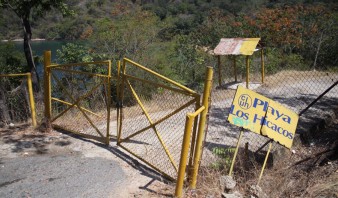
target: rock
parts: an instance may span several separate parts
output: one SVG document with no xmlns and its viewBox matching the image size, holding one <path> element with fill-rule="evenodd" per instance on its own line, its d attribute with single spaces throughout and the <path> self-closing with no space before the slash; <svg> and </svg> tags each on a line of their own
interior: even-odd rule
<svg viewBox="0 0 338 198">
<path fill-rule="evenodd" d="M 222 193 L 222 197 L 225 198 L 242 198 L 243 197 L 240 193 L 236 191 L 237 192 L 231 193 Z"/>
<path fill-rule="evenodd" d="M 250 192 L 254 197 L 259 198 L 268 198 L 268 197 L 258 185 L 254 185 L 250 186 Z"/>
<path fill-rule="evenodd" d="M 220 177 L 220 184 L 222 188 L 223 189 L 228 192 L 229 191 L 235 188 L 236 184 L 236 182 L 232 177 L 227 175 L 228 176 L 224 176 L 224 175 Z"/>
<path fill-rule="evenodd" d="M 15 127 L 16 126 L 12 123 L 10 123 L 9 126 L 10 129 L 14 129 Z"/>
</svg>

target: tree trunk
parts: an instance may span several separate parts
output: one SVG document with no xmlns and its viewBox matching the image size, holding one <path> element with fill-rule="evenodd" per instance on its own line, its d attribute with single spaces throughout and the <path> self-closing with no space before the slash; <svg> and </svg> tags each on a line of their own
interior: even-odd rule
<svg viewBox="0 0 338 198">
<path fill-rule="evenodd" d="M 27 17 L 22 17 L 22 23 L 24 27 L 24 41 L 23 43 L 24 51 L 28 67 L 31 73 L 32 77 L 32 79 L 33 89 L 35 93 L 39 93 L 40 91 L 40 86 L 39 79 L 33 57 L 30 43 L 32 36 L 32 34 L 30 22 L 27 15 Z"/>
<path fill-rule="evenodd" d="M 323 40 L 323 33 L 322 31 L 319 39 L 319 41 L 318 46 L 316 51 L 315 58 L 313 66 L 314 71 L 316 68 L 317 61 L 320 50 L 321 45 Z"/>
</svg>

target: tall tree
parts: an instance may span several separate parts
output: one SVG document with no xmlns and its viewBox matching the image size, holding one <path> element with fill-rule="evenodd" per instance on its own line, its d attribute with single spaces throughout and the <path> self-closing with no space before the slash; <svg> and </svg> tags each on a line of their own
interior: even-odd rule
<svg viewBox="0 0 338 198">
<path fill-rule="evenodd" d="M 63 0 L 0 0 L 0 7 L 6 9 L 12 10 L 21 20 L 24 32 L 24 38 L 23 47 L 29 71 L 32 73 L 32 79 L 35 93 L 40 91 L 39 80 L 37 73 L 36 67 L 34 61 L 30 43 L 32 38 L 31 18 L 32 14 L 42 17 L 46 12 L 54 8 L 62 12 L 63 15 L 71 14 L 71 12 L 66 5 Z"/>
</svg>

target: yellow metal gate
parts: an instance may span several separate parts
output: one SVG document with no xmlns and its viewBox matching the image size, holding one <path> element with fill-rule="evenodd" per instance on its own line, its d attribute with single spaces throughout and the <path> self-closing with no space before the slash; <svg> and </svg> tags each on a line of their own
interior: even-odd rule
<svg viewBox="0 0 338 198">
<path fill-rule="evenodd" d="M 51 122 L 53 127 L 61 129 L 84 136 L 104 143 L 109 144 L 109 136 L 111 107 L 111 79 L 117 79 L 116 75 L 111 77 L 112 70 L 111 63 L 110 61 L 56 65 L 50 65 L 50 52 L 45 52 L 45 90 L 46 116 Z"/>
<path fill-rule="evenodd" d="M 119 85 L 118 97 L 121 102 L 118 114 L 118 145 L 126 150 L 168 178 L 172 179 L 176 179 L 179 166 L 186 116 L 187 112 L 193 112 L 200 107 L 200 95 L 194 91 L 147 68 L 130 60 L 125 58 L 123 62 Z M 197 120 L 196 118 L 194 130 L 196 130 Z"/>
</svg>

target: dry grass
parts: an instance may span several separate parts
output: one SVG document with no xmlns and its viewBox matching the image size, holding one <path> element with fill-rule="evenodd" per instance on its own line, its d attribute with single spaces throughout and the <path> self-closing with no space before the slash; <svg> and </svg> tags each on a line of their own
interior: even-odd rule
<svg viewBox="0 0 338 198">
<path fill-rule="evenodd" d="M 292 149 L 296 152 L 287 151 L 280 160 L 275 160 L 267 166 L 260 184 L 260 186 L 269 197 L 320 197 L 338 197 L 338 120 L 336 120 L 333 125 L 320 131 L 316 138 L 316 144 L 312 145 L 307 145 L 297 144 Z M 235 166 L 234 175 L 237 185 L 234 190 L 240 192 L 246 196 L 250 196 L 250 185 L 256 185 L 262 165 L 261 160 L 250 152 L 248 156 L 243 149 L 239 151 Z M 188 193 L 187 197 L 205 197 L 212 195 L 219 198 L 222 191 L 219 181 L 220 175 L 227 175 L 229 166 L 206 166 L 201 168 L 198 183 L 198 189 L 194 196 Z M 274 159 L 279 156 L 272 155 Z M 262 151 L 261 156 L 266 155 Z"/>
</svg>

